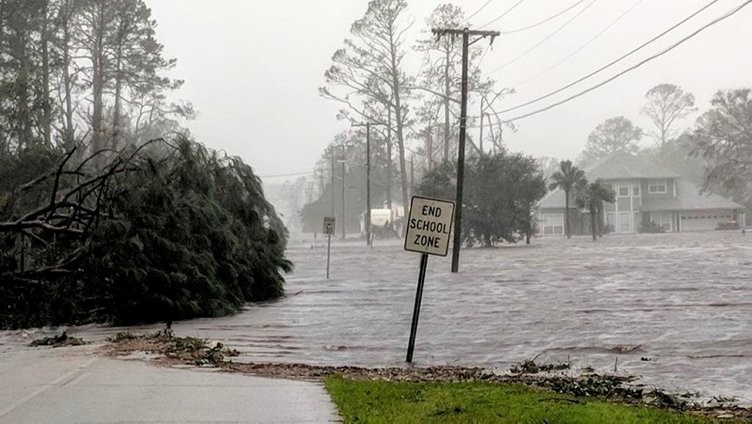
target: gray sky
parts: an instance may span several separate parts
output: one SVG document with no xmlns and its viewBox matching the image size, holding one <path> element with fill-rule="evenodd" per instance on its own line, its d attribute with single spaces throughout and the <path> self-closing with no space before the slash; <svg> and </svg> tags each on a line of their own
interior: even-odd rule
<svg viewBox="0 0 752 424">
<path fill-rule="evenodd" d="M 365 14 L 367 0 L 147 0 L 159 25 L 157 34 L 168 56 L 179 59 L 174 76 L 185 79 L 187 84 L 173 97 L 193 102 L 200 115 L 188 125 L 200 142 L 241 157 L 263 176 L 310 171 L 324 148 L 346 124 L 335 119 L 338 105 L 319 96 L 316 89 L 324 84 L 323 72 L 331 65 L 330 57 L 348 35 L 351 23 Z M 647 130 L 651 126 L 639 113 L 647 90 L 661 82 L 671 82 L 695 94 L 700 111 L 706 109 L 715 90 L 751 86 L 752 4 L 730 18 L 710 28 L 668 54 L 587 95 L 552 110 L 517 122 L 517 132 L 505 131 L 506 144 L 512 151 L 574 159 L 584 147 L 590 130 L 609 117 L 624 115 Z M 481 68 L 487 73 L 509 62 L 551 34 L 592 1 L 592 5 L 556 35 L 510 65 L 489 75 L 497 81 L 497 87 L 515 87 L 518 93 L 495 104 L 497 109 L 513 106 L 563 86 L 618 57 L 699 9 L 710 0 L 597 0 L 586 0 L 568 13 L 534 29 L 500 37 L 485 57 Z M 744 1 L 740 0 L 719 0 L 716 4 L 669 35 L 621 63 L 555 97 L 507 115 L 512 116 L 544 106 L 594 84 L 659 51 Z M 504 18 L 484 29 L 511 30 L 535 23 L 573 4 L 576 0 L 525 0 Z M 421 37 L 427 15 L 441 2 L 429 0 L 408 0 L 408 15 L 414 22 L 411 39 Z M 470 22 L 477 27 L 497 17 L 520 0 L 493 0 Z M 538 74 L 572 53 L 636 3 L 631 11 L 587 47 L 547 73 L 523 85 L 517 84 Z M 455 1 L 469 14 L 479 8 L 486 0 Z M 694 115 L 678 125 L 689 126 L 694 122 Z M 264 178 L 269 182 L 282 182 L 283 178 Z M 476 114 L 477 105 L 471 105 L 470 114 Z M 642 145 L 653 143 L 646 138 Z"/>
</svg>

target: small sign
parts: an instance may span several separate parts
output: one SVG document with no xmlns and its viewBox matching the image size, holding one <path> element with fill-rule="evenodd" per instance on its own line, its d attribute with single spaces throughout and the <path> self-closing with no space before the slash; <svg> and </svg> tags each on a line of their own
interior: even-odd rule
<svg viewBox="0 0 752 424">
<path fill-rule="evenodd" d="M 328 235 L 333 235 L 335 231 L 335 217 L 324 217 L 323 226 L 323 234 Z"/>
<path fill-rule="evenodd" d="M 404 249 L 409 251 L 442 256 L 447 256 L 453 220 L 455 202 L 417 196 L 413 196 L 409 215 Z"/>
</svg>

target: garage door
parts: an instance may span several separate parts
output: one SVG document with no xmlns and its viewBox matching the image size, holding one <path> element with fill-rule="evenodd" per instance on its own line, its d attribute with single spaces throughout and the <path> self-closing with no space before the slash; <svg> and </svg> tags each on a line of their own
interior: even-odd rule
<svg viewBox="0 0 752 424">
<path fill-rule="evenodd" d="M 715 230 L 720 222 L 729 222 L 731 214 L 729 213 L 714 211 L 716 212 L 695 212 L 689 213 L 683 212 L 681 215 L 681 231 L 692 231 Z"/>
</svg>

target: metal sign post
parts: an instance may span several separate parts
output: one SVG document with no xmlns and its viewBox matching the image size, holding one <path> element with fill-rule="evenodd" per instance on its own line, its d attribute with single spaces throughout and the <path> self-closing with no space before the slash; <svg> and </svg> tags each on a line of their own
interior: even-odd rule
<svg viewBox="0 0 752 424">
<path fill-rule="evenodd" d="M 447 256 L 455 207 L 454 202 L 417 196 L 413 196 L 407 224 L 407 230 L 405 238 L 405 250 L 421 253 L 420 267 L 410 334 L 406 362 L 411 363 L 413 355 L 419 317 L 428 259 L 428 255 Z"/>
<path fill-rule="evenodd" d="M 334 217 L 324 217 L 323 226 L 323 233 L 327 235 L 327 257 L 326 274 L 326 278 L 329 279 L 330 277 L 330 255 L 331 237 L 335 230 L 335 222 L 336 222 Z"/>
<path fill-rule="evenodd" d="M 406 359 L 406 362 L 411 363 L 413 355 L 418 322 L 419 317 L 426 271 L 428 259 L 428 254 L 423 253 L 421 256 L 419 273 L 413 314 L 412 319 L 410 335 Z"/>
</svg>

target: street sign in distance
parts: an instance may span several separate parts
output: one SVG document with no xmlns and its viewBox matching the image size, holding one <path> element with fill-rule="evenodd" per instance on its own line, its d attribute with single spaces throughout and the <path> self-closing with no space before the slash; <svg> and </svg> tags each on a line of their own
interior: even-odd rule
<svg viewBox="0 0 752 424">
<path fill-rule="evenodd" d="M 323 224 L 323 234 L 328 235 L 333 235 L 335 232 L 335 217 L 324 217 Z"/>
<path fill-rule="evenodd" d="M 412 196 L 404 248 L 404 250 L 434 255 L 447 256 L 454 214 L 455 202 L 418 196 Z"/>
</svg>

